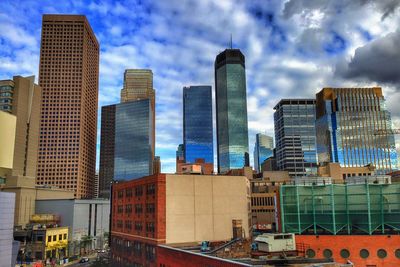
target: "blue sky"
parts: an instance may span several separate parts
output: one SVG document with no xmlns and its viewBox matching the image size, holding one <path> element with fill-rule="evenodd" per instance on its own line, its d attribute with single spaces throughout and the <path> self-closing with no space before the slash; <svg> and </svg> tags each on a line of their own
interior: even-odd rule
<svg viewBox="0 0 400 267">
<path fill-rule="evenodd" d="M 101 106 L 119 102 L 119 92 L 122 87 L 123 73 L 126 68 L 149 68 L 153 70 L 156 93 L 156 154 L 161 156 L 162 172 L 174 172 L 176 147 L 182 140 L 182 86 L 205 84 L 214 86 L 213 64 L 216 55 L 228 46 L 232 34 L 234 47 L 242 50 L 246 57 L 246 63 L 250 153 L 252 155 L 256 132 L 262 132 L 273 136 L 273 107 L 281 98 L 302 97 L 313 97 L 322 87 L 367 86 L 382 86 L 396 126 L 400 129 L 400 93 L 398 89 L 400 82 L 400 14 L 398 0 L 375 1 L 369 0 L 293 0 L 286 1 L 182 0 L 85 1 L 69 0 L 55 1 L 51 0 L 27 1 L 3 0 L 0 4 L 0 79 L 7 79 L 15 75 L 38 75 L 41 23 L 42 14 L 53 13 L 86 15 L 100 43 L 101 48 L 100 61 L 99 110 Z"/>
</svg>

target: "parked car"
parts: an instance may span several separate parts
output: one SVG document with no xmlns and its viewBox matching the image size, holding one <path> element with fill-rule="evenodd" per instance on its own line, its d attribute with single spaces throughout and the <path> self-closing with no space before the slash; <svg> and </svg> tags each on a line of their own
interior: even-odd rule
<svg viewBox="0 0 400 267">
<path fill-rule="evenodd" d="M 85 257 L 81 258 L 82 259 L 78 262 L 82 263 L 89 262 L 89 258 L 88 257 Z"/>
</svg>

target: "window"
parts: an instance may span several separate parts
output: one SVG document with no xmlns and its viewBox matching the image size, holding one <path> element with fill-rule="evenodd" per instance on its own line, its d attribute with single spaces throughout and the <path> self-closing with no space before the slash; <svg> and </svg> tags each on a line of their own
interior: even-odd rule
<svg viewBox="0 0 400 267">
<path fill-rule="evenodd" d="M 341 257 L 345 259 L 349 258 L 350 257 L 350 253 L 349 250 L 345 249 L 342 249 L 340 252 Z"/>
<path fill-rule="evenodd" d="M 399 260 L 400 258 L 400 249 L 396 249 L 395 254 L 395 255 Z"/>
<path fill-rule="evenodd" d="M 333 253 L 332 252 L 330 249 L 325 249 L 323 252 L 323 256 L 327 259 L 328 259 L 332 258 Z"/>
<path fill-rule="evenodd" d="M 136 187 L 135 188 L 135 196 L 138 197 L 143 195 L 143 190 L 142 186 L 138 186 Z"/>
<path fill-rule="evenodd" d="M 154 195 L 155 193 L 155 184 L 149 184 L 148 186 L 147 184 L 146 193 L 148 195 Z"/>
<path fill-rule="evenodd" d="M 135 213 L 137 214 L 141 214 L 143 210 L 142 205 L 143 204 L 135 204 Z"/>
<path fill-rule="evenodd" d="M 118 214 L 123 213 L 123 206 L 122 205 L 118 205 L 117 210 L 117 212 L 120 213 Z"/>
<path fill-rule="evenodd" d="M 53 235 L 53 241 L 56 241 L 57 237 L 56 235 Z"/>
<path fill-rule="evenodd" d="M 125 206 L 125 213 L 129 214 L 132 213 L 132 204 L 129 204 Z"/>
<path fill-rule="evenodd" d="M 47 242 L 51 242 L 51 236 L 48 236 L 47 241 Z"/>
<path fill-rule="evenodd" d="M 382 259 L 387 257 L 387 253 L 386 250 L 382 249 L 379 249 L 377 252 L 377 256 Z"/>
<path fill-rule="evenodd" d="M 359 255 L 360 253 L 360 257 L 364 259 L 368 258 L 369 256 L 369 251 L 366 249 L 361 249 Z"/>
<path fill-rule="evenodd" d="M 146 204 L 146 213 L 154 213 L 155 211 L 155 204 L 153 203 L 149 203 L 151 204 Z"/>
<path fill-rule="evenodd" d="M 308 258 L 314 258 L 316 254 L 314 250 L 312 249 L 307 249 L 306 254 Z"/>
<path fill-rule="evenodd" d="M 150 245 L 146 245 L 145 251 L 146 255 L 146 259 L 150 261 L 154 261 L 155 259 L 155 247 Z"/>
<path fill-rule="evenodd" d="M 59 240 L 60 240 L 64 239 L 62 238 L 62 234 L 59 234 Z"/>
<path fill-rule="evenodd" d="M 67 234 L 64 234 L 64 240 L 68 239 L 67 238 Z"/>
<path fill-rule="evenodd" d="M 136 221 L 135 224 L 135 230 L 137 231 L 141 231 L 142 229 L 142 223 L 140 221 Z"/>
<path fill-rule="evenodd" d="M 119 200 L 121 198 L 123 198 L 123 192 L 124 194 L 123 190 L 119 190 L 118 192 L 118 196 Z"/>
<path fill-rule="evenodd" d="M 130 198 L 131 196 L 132 198 L 132 188 L 128 188 L 130 189 L 126 189 L 126 197 Z"/>
<path fill-rule="evenodd" d="M 149 222 L 147 223 L 146 224 L 146 231 L 152 233 L 154 233 L 155 227 L 153 222 Z"/>
</svg>

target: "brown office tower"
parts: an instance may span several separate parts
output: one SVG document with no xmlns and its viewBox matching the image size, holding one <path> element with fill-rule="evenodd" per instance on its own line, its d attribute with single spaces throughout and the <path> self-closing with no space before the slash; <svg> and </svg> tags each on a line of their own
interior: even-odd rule
<svg viewBox="0 0 400 267">
<path fill-rule="evenodd" d="M 39 184 L 46 184 L 74 190 L 76 198 L 89 198 L 93 196 L 95 171 L 98 92 L 99 62 L 99 44 L 85 16 L 81 15 L 44 15 L 42 23 L 42 33 L 39 75 L 39 84 L 42 88 L 43 94 L 41 120 L 41 128 L 37 178 Z"/>
</svg>

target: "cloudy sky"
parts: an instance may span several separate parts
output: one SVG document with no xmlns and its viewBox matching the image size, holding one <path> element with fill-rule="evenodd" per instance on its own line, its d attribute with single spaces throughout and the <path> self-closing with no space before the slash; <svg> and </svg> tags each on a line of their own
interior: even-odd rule
<svg viewBox="0 0 400 267">
<path fill-rule="evenodd" d="M 161 156 L 163 172 L 173 172 L 175 168 L 175 151 L 178 144 L 182 142 L 182 87 L 187 85 L 208 84 L 214 87 L 213 64 L 216 55 L 229 46 L 231 33 L 233 37 L 233 46 L 242 50 L 246 57 L 247 91 L 250 150 L 252 156 L 255 133 L 261 132 L 273 135 L 273 107 L 281 98 L 312 97 L 323 87 L 368 86 L 382 86 L 396 127 L 400 128 L 400 43 L 400 0 L 291 0 L 287 1 L 251 0 L 246 1 L 222 0 L 134 0 L 124 1 L 34 0 L 30 1 L 2 0 L 0 6 L 0 79 L 6 79 L 16 75 L 38 75 L 41 23 L 41 14 L 52 13 L 86 15 L 101 45 L 100 66 L 99 107 L 119 102 L 119 93 L 122 86 L 123 73 L 126 68 L 149 68 L 153 70 L 156 93 L 157 146 L 156 154 Z"/>
</svg>

